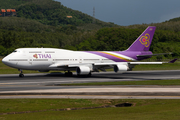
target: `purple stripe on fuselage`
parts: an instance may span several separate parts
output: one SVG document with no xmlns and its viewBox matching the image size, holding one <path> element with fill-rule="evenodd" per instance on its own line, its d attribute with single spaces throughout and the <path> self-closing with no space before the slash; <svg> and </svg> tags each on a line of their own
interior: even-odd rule
<svg viewBox="0 0 180 120">
<path fill-rule="evenodd" d="M 114 51 L 114 53 L 126 56 L 131 58 L 137 60 L 137 57 L 136 56 L 140 54 L 142 53 L 140 52 L 135 52 L 131 51 L 133 52 L 127 51 L 129 52 L 123 51 Z"/>
<path fill-rule="evenodd" d="M 145 59 L 150 58 L 150 56 L 148 57 L 144 57 L 138 58 L 137 55 L 149 55 L 153 53 L 150 51 L 110 51 L 108 52 L 116 53 L 117 54 L 126 56 L 135 60 L 141 60 Z M 106 51 L 86 51 L 86 52 L 98 55 L 114 61 L 117 62 L 129 62 L 125 59 L 122 59 L 105 53 L 102 53 Z"/>
<path fill-rule="evenodd" d="M 117 62 L 129 62 L 126 60 L 124 60 L 111 55 L 104 53 L 100 51 L 99 52 L 97 51 L 87 51 L 85 52 L 91 53 L 96 55 L 101 56 L 114 61 Z"/>
<path fill-rule="evenodd" d="M 153 53 L 150 51 L 117 51 L 119 52 L 115 51 L 114 52 L 118 54 L 119 54 L 132 58 L 136 60 L 141 60 L 145 59 L 150 58 L 150 56 L 148 57 L 144 57 L 138 58 L 137 55 L 150 55 Z"/>
</svg>

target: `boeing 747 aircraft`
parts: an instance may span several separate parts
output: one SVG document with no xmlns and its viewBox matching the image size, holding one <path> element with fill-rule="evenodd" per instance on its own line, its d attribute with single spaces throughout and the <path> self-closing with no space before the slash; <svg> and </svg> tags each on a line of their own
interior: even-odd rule
<svg viewBox="0 0 180 120">
<path fill-rule="evenodd" d="M 142 64 L 161 64 L 164 62 L 138 62 L 138 61 L 149 58 L 154 55 L 149 49 L 151 44 L 156 27 L 152 26 L 149 26 L 135 41 L 127 50 L 123 51 L 75 51 L 62 49 L 46 48 L 21 48 L 17 49 L 2 60 L 2 62 L 8 66 L 15 68 L 16 68 L 21 71 L 20 72 L 19 77 L 24 77 L 22 70 L 37 70 L 41 72 L 47 72 L 51 70 L 61 70 L 65 71 L 65 74 L 70 76 L 73 73 L 70 71 L 76 71 L 78 76 L 79 75 L 91 75 L 91 72 L 98 72 L 99 70 L 104 71 L 108 68 L 114 68 L 115 73 L 116 72 L 123 72 L 131 70 L 135 65 Z M 174 62 L 176 60 L 174 60 L 170 62 Z"/>
</svg>

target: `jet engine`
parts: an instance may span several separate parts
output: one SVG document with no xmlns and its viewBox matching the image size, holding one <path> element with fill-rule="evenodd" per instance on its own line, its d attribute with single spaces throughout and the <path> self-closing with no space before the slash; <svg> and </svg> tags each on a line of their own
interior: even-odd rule
<svg viewBox="0 0 180 120">
<path fill-rule="evenodd" d="M 76 70 L 77 74 L 80 75 L 88 75 L 90 72 L 90 68 L 87 66 L 79 66 Z"/>
<path fill-rule="evenodd" d="M 121 65 L 123 64 L 118 65 L 118 64 L 114 66 L 114 71 L 116 72 L 120 72 L 121 73 L 127 71 L 128 71 L 129 67 L 126 65 Z"/>
</svg>

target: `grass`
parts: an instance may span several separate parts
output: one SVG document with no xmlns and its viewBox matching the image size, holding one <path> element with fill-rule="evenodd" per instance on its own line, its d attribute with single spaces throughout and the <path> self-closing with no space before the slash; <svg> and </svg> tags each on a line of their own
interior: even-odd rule
<svg viewBox="0 0 180 120">
<path fill-rule="evenodd" d="M 110 120 L 108 119 L 117 120 L 125 119 L 128 120 L 135 120 L 133 119 L 141 120 L 145 120 L 143 119 L 149 120 L 153 119 L 160 120 L 164 119 L 169 120 L 179 120 L 180 118 L 180 111 L 179 106 L 180 108 L 180 104 L 179 100 L 124 100 L 87 100 L 58 99 L 15 99 L 11 100 L 0 100 L 0 106 L 1 104 L 0 113 L 5 113 L 19 111 L 19 112 L 28 111 L 32 113 L 7 114 L 5 115 L 0 115 L 0 120 L 13 120 L 11 119 L 17 120 L 15 119 L 22 120 L 32 120 L 37 119 L 50 120 L 48 119 L 55 120 L 59 119 L 68 120 Z M 89 109 L 80 110 L 60 111 L 55 111 L 55 110 L 63 108 L 74 108 L 78 107 L 79 108 L 92 107 L 108 105 L 115 105 L 119 103 L 124 103 L 126 102 L 133 103 L 132 107 L 107 108 Z M 35 110 L 44 110 L 41 112 L 35 112 Z"/>
</svg>

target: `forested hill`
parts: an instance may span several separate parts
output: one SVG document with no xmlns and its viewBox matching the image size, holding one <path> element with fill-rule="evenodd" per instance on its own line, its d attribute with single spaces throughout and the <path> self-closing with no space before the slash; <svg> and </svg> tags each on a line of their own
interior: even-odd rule
<svg viewBox="0 0 180 120">
<path fill-rule="evenodd" d="M 157 23 L 137 25 L 123 26 L 119 26 L 112 23 L 107 23 L 96 19 L 96 23 L 92 24 L 93 19 L 92 17 L 79 11 L 75 11 L 62 5 L 60 2 L 56 2 L 51 0 L 5 0 L 0 2 L 1 9 L 16 8 L 18 17 L 0 17 L 0 56 L 4 56 L 15 50 L 13 49 L 28 47 L 51 47 L 83 51 L 87 50 L 98 51 L 98 50 L 105 51 L 116 51 L 123 50 L 127 49 L 142 32 L 149 26 L 156 26 L 156 30 L 150 50 L 154 53 L 164 53 L 173 52 L 173 55 L 156 57 L 159 58 L 179 58 L 180 54 L 180 23 L 179 19 L 167 21 L 162 23 Z M 72 16 L 72 18 L 67 18 L 67 16 Z"/>
<path fill-rule="evenodd" d="M 180 17 L 176 17 L 178 18 L 173 18 L 165 22 L 176 22 L 180 21 Z"/>
<path fill-rule="evenodd" d="M 52 0 L 5 0 L 0 3 L 1 9 L 16 9 L 17 13 L 17 17 L 0 17 L 0 56 L 4 56 L 8 54 L 17 48 L 24 47 L 50 47 L 65 48 L 69 48 L 78 44 L 92 35 L 94 35 L 97 30 L 104 27 L 108 27 L 117 26 L 112 23 L 107 23 L 96 19 L 96 21 L 94 24 L 92 23 L 93 19 L 92 17 L 79 11 L 75 11 L 62 5 L 60 2 L 56 2 Z M 72 18 L 67 18 L 67 16 L 72 16 Z"/>
<path fill-rule="evenodd" d="M 43 24 L 48 25 L 56 26 L 61 25 L 59 26 L 66 25 L 70 25 L 81 26 L 85 24 L 91 24 L 93 21 L 93 17 L 90 16 L 79 11 L 76 11 L 71 9 L 64 6 L 59 2 L 58 2 L 51 0 L 4 0 L 3 2 L 2 0 L 0 7 L 6 9 L 11 8 L 15 8 L 17 11 L 17 17 L 21 17 L 38 21 Z M 115 26 L 115 25 L 111 23 L 107 23 L 96 19 L 96 24 L 97 24 L 103 27 L 105 26 L 109 27 L 110 26 Z M 68 18 L 67 16 L 72 16 L 72 18 Z"/>
</svg>

